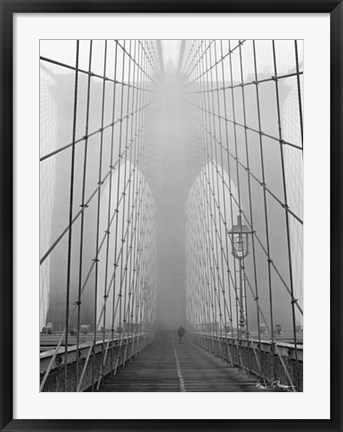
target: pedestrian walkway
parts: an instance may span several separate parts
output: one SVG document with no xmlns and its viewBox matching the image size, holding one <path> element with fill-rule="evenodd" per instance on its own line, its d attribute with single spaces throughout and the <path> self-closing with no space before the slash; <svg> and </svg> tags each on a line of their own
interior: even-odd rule
<svg viewBox="0 0 343 432">
<path fill-rule="evenodd" d="M 156 336 L 155 341 L 135 359 L 119 370 L 116 376 L 107 376 L 104 380 L 99 391 L 106 392 L 221 392 L 247 392 L 262 391 L 256 387 L 257 378 L 245 375 L 222 360 L 214 357 L 203 349 L 193 344 L 190 336 L 186 334 L 184 343 L 180 344 L 176 331 L 160 331 Z"/>
</svg>

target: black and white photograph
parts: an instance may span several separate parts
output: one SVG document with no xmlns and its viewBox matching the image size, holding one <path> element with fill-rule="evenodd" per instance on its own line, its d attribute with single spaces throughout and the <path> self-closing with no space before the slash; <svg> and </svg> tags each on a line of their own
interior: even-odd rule
<svg viewBox="0 0 343 432">
<path fill-rule="evenodd" d="M 303 214 L 304 44 L 302 39 L 181 40 L 87 40 L 41 39 L 39 50 L 39 296 L 40 382 L 36 385 L 43 392 L 303 392 Z M 310 292 L 305 304 L 312 302 Z"/>
</svg>

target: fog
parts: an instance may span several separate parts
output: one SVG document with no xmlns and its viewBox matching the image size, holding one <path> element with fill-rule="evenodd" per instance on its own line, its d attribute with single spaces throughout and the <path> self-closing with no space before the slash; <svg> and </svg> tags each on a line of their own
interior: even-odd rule
<svg viewBox="0 0 343 432">
<path fill-rule="evenodd" d="M 106 232 L 110 220 L 107 213 L 132 174 L 146 206 L 147 228 L 142 241 L 146 249 L 142 260 L 145 264 L 140 277 L 131 273 L 135 267 L 133 259 L 128 264 L 122 256 L 119 265 L 133 284 L 141 277 L 142 292 L 132 303 L 132 308 L 138 306 L 140 296 L 151 300 L 151 310 L 160 328 L 174 328 L 192 323 L 187 298 L 201 281 L 189 274 L 201 274 L 201 264 L 189 240 L 190 233 L 203 229 L 200 216 L 202 201 L 196 198 L 205 187 L 212 191 L 213 199 L 228 216 L 224 224 L 214 207 L 213 211 L 217 234 L 212 237 L 213 244 L 231 250 L 225 230 L 230 229 L 239 214 L 239 208 L 230 198 L 230 190 L 236 201 L 240 190 L 241 208 L 249 225 L 253 213 L 256 252 L 248 256 L 245 263 L 247 281 L 246 294 L 246 310 L 252 330 L 257 328 L 257 315 L 255 286 L 256 280 L 259 288 L 259 305 L 266 322 L 270 321 L 270 294 L 268 264 L 265 251 L 268 240 L 273 265 L 271 269 L 274 321 L 290 331 L 292 324 L 290 296 L 285 286 L 290 286 L 288 238 L 285 217 L 283 175 L 286 175 L 288 206 L 302 220 L 302 155 L 290 146 L 284 148 L 285 173 L 283 174 L 279 143 L 268 136 L 277 137 L 279 132 L 274 81 L 269 81 L 260 86 L 260 103 L 262 123 L 264 154 L 262 164 L 258 127 L 256 92 L 254 85 L 245 88 L 245 108 L 241 88 L 234 89 L 235 107 L 230 98 L 224 99 L 222 94 L 212 92 L 207 104 L 217 116 L 224 113 L 235 122 L 209 121 L 210 132 L 215 138 L 205 153 L 206 134 L 196 126 L 200 116 L 191 104 L 198 99 L 186 73 L 179 73 L 181 41 L 162 41 L 163 74 L 151 73 L 158 86 L 150 85 L 147 101 L 154 100 L 143 123 L 147 131 L 142 141 L 134 141 L 134 118 L 103 131 L 101 144 L 96 133 L 88 139 L 87 176 L 83 185 L 84 146 L 81 142 L 75 148 L 75 167 L 73 214 L 77 213 L 99 183 L 99 162 L 104 161 L 100 178 L 106 174 L 112 151 L 116 158 L 122 151 L 118 136 L 122 136 L 127 148 L 120 167 L 98 191 L 99 203 L 96 195 L 84 213 L 83 255 L 80 254 L 81 217 L 74 223 L 73 232 L 70 304 L 75 305 L 81 277 L 83 288 L 81 323 L 93 323 L 94 301 L 97 309 L 96 327 L 120 326 L 123 319 L 118 313 L 113 324 L 110 312 L 104 319 L 104 298 L 111 276 L 121 296 L 125 286 L 121 274 L 113 272 L 113 264 L 107 257 L 117 256 L 120 246 L 113 242 L 106 248 Z M 74 72 L 58 65 L 41 62 L 41 126 L 40 153 L 42 157 L 70 143 L 73 133 L 73 112 Z M 41 206 L 41 258 L 68 226 L 71 146 L 64 151 L 41 161 L 40 180 Z M 64 325 L 68 236 L 64 235 L 41 265 L 40 326 L 52 321 L 55 328 L 61 330 Z M 92 82 L 88 130 L 91 132 L 132 111 L 129 86 L 115 89 L 113 82 L 106 82 L 106 95 L 101 79 Z M 215 69 L 200 79 L 200 86 L 212 89 L 254 79 L 252 44 L 248 43 L 243 51 L 243 66 L 234 52 L 231 81 L 229 65 Z M 284 140 L 299 146 L 301 141 L 298 122 L 294 123 L 294 110 L 298 110 L 298 89 L 295 77 L 279 81 L 279 96 Z M 119 80 L 125 81 L 126 59 L 119 49 L 116 58 L 109 42 L 107 63 L 103 71 L 104 41 L 94 41 L 92 72 L 113 78 L 115 57 Z M 292 219 L 290 223 L 294 291 L 302 307 L 302 227 Z M 75 61 L 75 41 L 42 41 L 41 56 L 72 65 Z M 76 138 L 84 137 L 87 106 L 87 75 L 80 74 L 77 111 Z M 257 46 L 260 81 L 271 76 L 274 66 L 270 41 L 261 41 Z M 295 69 L 293 58 L 293 41 L 276 41 L 280 74 L 292 74 Z M 109 228 L 125 234 L 130 211 L 124 198 Z M 230 283 L 225 263 L 221 261 L 214 276 L 214 285 L 227 287 Z M 208 62 L 234 46 L 236 41 L 216 41 Z M 88 70 L 89 41 L 80 41 L 80 68 Z M 267 236 L 262 181 L 262 166 L 269 191 L 267 195 L 269 237 Z M 191 66 L 191 41 L 186 41 L 180 69 Z M 103 241 L 104 245 L 99 256 L 98 277 L 91 271 L 96 248 Z M 140 85 L 148 79 L 142 75 L 138 81 L 138 68 L 129 73 L 132 85 Z M 249 164 L 254 177 L 249 179 L 245 169 L 235 163 L 230 154 L 238 156 L 243 165 Z M 137 58 L 138 43 L 123 41 L 123 45 Z M 236 294 L 227 292 L 223 297 L 225 303 L 235 305 Z M 236 127 L 234 122 L 247 124 L 252 130 Z M 139 152 L 144 144 L 144 160 L 140 163 Z M 206 244 L 200 242 L 200 248 L 207 257 Z M 97 217 L 101 234 L 97 241 Z M 302 316 L 297 309 L 296 318 L 302 323 Z M 128 240 L 123 249 L 128 253 L 130 246 Z M 127 202 L 131 200 L 130 190 L 126 191 Z M 233 256 L 226 256 L 233 268 Z M 80 255 L 84 264 L 80 274 Z M 232 321 L 237 319 L 233 306 Z M 127 229 L 134 239 L 133 228 Z M 226 142 L 223 154 L 221 142 Z M 100 286 L 94 295 L 94 285 Z M 154 50 L 155 44 L 145 46 Z M 113 301 L 109 298 L 108 311 Z M 100 144 L 104 148 L 99 156 Z M 131 321 L 138 323 L 138 316 Z M 302 63 L 302 49 L 299 54 Z"/>
</svg>

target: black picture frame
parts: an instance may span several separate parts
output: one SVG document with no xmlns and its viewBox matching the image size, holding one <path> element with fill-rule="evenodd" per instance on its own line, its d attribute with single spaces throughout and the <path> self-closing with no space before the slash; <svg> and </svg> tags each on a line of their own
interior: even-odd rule
<svg viewBox="0 0 343 432">
<path fill-rule="evenodd" d="M 85 0 L 81 1 L 55 0 L 26 0 L 20 1 L 0 0 L 1 14 L 1 97 L 0 196 L 0 244 L 1 258 L 0 262 L 1 288 L 0 292 L 1 322 L 0 389 L 0 431 L 47 431 L 90 430 L 94 431 L 123 430 L 180 431 L 184 430 L 277 431 L 338 431 L 342 430 L 341 408 L 342 404 L 342 320 L 341 316 L 342 306 L 341 284 L 342 280 L 342 259 L 341 255 L 342 233 L 341 225 L 342 215 L 342 126 L 342 38 L 343 8 L 342 1 L 332 0 L 234 0 L 161 1 L 155 0 L 113 0 L 103 1 Z M 331 33 L 330 51 L 331 57 L 331 228 L 331 250 L 318 253 L 331 253 L 331 316 L 330 320 L 331 354 L 331 420 L 325 420 L 72 420 L 17 420 L 13 419 L 13 278 L 13 184 L 13 20 L 15 13 L 45 13 L 51 13 L 159 12 L 206 13 L 234 12 L 247 13 L 330 13 Z M 324 354 L 318 349 L 318 358 L 312 360 L 318 362 L 318 379 L 320 379 L 320 356 Z"/>
</svg>

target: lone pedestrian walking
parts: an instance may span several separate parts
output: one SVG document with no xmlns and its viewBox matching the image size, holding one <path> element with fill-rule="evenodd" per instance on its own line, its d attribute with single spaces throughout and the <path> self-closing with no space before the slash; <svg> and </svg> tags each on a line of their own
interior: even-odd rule
<svg viewBox="0 0 343 432">
<path fill-rule="evenodd" d="M 186 332 L 184 328 L 181 325 L 178 330 L 179 342 L 180 343 L 182 344 L 183 342 L 182 343 L 182 338 L 183 338 Z"/>
</svg>

